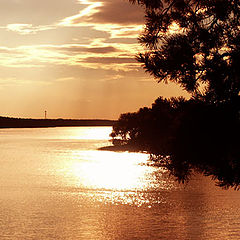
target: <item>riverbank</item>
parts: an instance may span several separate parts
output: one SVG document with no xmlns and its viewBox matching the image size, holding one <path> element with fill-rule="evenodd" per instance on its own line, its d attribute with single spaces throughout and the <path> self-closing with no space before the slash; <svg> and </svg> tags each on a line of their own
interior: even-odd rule
<svg viewBox="0 0 240 240">
<path fill-rule="evenodd" d="M 24 118 L 18 118 L 4 117 L 0 117 L 0 128 L 30 128 L 51 127 L 56 127 L 77 126 L 111 126 L 116 122 L 113 120 L 91 119 L 34 119 L 28 118 L 30 119 Z"/>
<path fill-rule="evenodd" d="M 143 151 L 139 148 L 133 145 L 127 144 L 123 144 L 125 145 L 115 145 L 105 146 L 98 149 L 98 150 L 107 151 L 122 152 L 145 152 Z"/>
</svg>

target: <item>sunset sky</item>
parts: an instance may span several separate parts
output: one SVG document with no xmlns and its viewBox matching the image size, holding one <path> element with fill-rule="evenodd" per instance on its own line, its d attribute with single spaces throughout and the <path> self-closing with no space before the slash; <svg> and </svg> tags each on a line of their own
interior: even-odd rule
<svg viewBox="0 0 240 240">
<path fill-rule="evenodd" d="M 49 118 L 100 118 L 117 119 L 122 112 L 136 111 L 139 107 L 148 106 L 160 95 L 167 97 L 183 95 L 178 86 L 159 84 L 143 70 L 140 64 L 136 62 L 135 56 L 141 49 L 137 38 L 143 27 L 143 9 L 137 5 L 132 5 L 126 0 L 40 0 L 0 0 L 0 116 L 20 117 L 43 118 L 45 109 Z"/>
</svg>

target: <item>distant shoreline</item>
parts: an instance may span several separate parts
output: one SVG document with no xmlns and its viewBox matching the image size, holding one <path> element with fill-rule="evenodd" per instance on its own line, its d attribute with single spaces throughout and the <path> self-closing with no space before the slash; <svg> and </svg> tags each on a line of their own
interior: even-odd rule
<svg viewBox="0 0 240 240">
<path fill-rule="evenodd" d="M 37 128 L 58 127 L 70 127 L 70 126 L 74 127 L 81 126 L 112 126 L 115 122 L 114 120 L 98 119 L 60 119 L 62 118 L 56 119 L 40 119 L 22 118 L 2 117 L 0 117 L 0 128 Z"/>
</svg>

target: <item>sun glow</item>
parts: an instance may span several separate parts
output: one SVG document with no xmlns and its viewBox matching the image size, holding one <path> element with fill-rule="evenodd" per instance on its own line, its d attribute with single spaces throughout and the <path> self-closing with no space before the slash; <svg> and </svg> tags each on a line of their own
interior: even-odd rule
<svg viewBox="0 0 240 240">
<path fill-rule="evenodd" d="M 182 29 L 180 28 L 179 24 L 178 24 L 175 22 L 173 22 L 168 28 L 169 35 L 170 34 L 175 34 L 180 33 Z"/>
</svg>

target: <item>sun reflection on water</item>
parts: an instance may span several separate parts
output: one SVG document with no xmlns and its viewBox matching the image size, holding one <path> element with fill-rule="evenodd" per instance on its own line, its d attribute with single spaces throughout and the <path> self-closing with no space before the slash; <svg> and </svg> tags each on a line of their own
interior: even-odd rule
<svg viewBox="0 0 240 240">
<path fill-rule="evenodd" d="M 63 191 L 85 197 L 87 197 L 93 201 L 114 204 L 127 204 L 140 206 L 143 204 L 151 205 L 151 203 L 157 203 L 165 201 L 162 196 L 157 195 L 159 189 L 168 190 L 174 187 L 173 181 L 170 181 L 164 177 L 165 171 L 160 168 L 156 168 L 147 164 L 149 160 L 149 155 L 142 153 L 116 152 L 110 151 L 98 151 L 97 148 L 103 145 L 109 145 L 109 134 L 111 131 L 111 127 L 102 127 L 94 128 L 86 127 L 84 128 L 68 129 L 67 135 L 63 135 L 63 139 L 67 139 L 60 142 L 57 150 L 58 154 L 54 153 L 54 166 L 51 167 L 52 171 L 50 174 L 57 179 L 58 183 L 63 187 Z"/>
<path fill-rule="evenodd" d="M 74 184 L 81 185 L 88 188 L 105 189 L 117 190 L 121 191 L 126 190 L 141 189 L 146 187 L 143 181 L 141 181 L 145 174 L 145 168 L 139 164 L 147 160 L 148 156 L 144 154 L 134 153 L 119 153 L 100 151 L 87 151 L 85 152 L 73 153 L 75 160 L 71 161 L 71 165 L 68 166 L 67 175 L 71 175 L 71 180 L 74 180 Z M 81 157 L 81 159 L 77 159 L 77 156 Z"/>
<path fill-rule="evenodd" d="M 102 151 L 76 151 L 76 150 L 72 152 L 72 158 L 65 163 L 64 169 L 62 172 L 67 185 L 73 188 L 75 193 L 87 195 L 93 200 L 95 201 L 114 204 L 124 204 L 140 206 L 144 204 L 152 205 L 149 202 L 150 197 L 157 188 L 167 189 L 172 188 L 171 181 L 158 180 L 164 172 L 164 170 L 154 168 L 147 165 L 148 159 L 148 154 L 123 152 L 123 153 Z M 158 196 L 150 202 L 155 203 L 163 202 L 165 200 L 160 196 Z"/>
<path fill-rule="evenodd" d="M 72 138 L 80 140 L 80 139 L 89 140 L 109 140 L 110 138 L 110 136 L 109 136 L 112 130 L 112 128 L 110 127 L 83 127 L 79 128 L 76 128 L 71 130 L 71 134 L 67 137 L 72 139 Z"/>
</svg>

